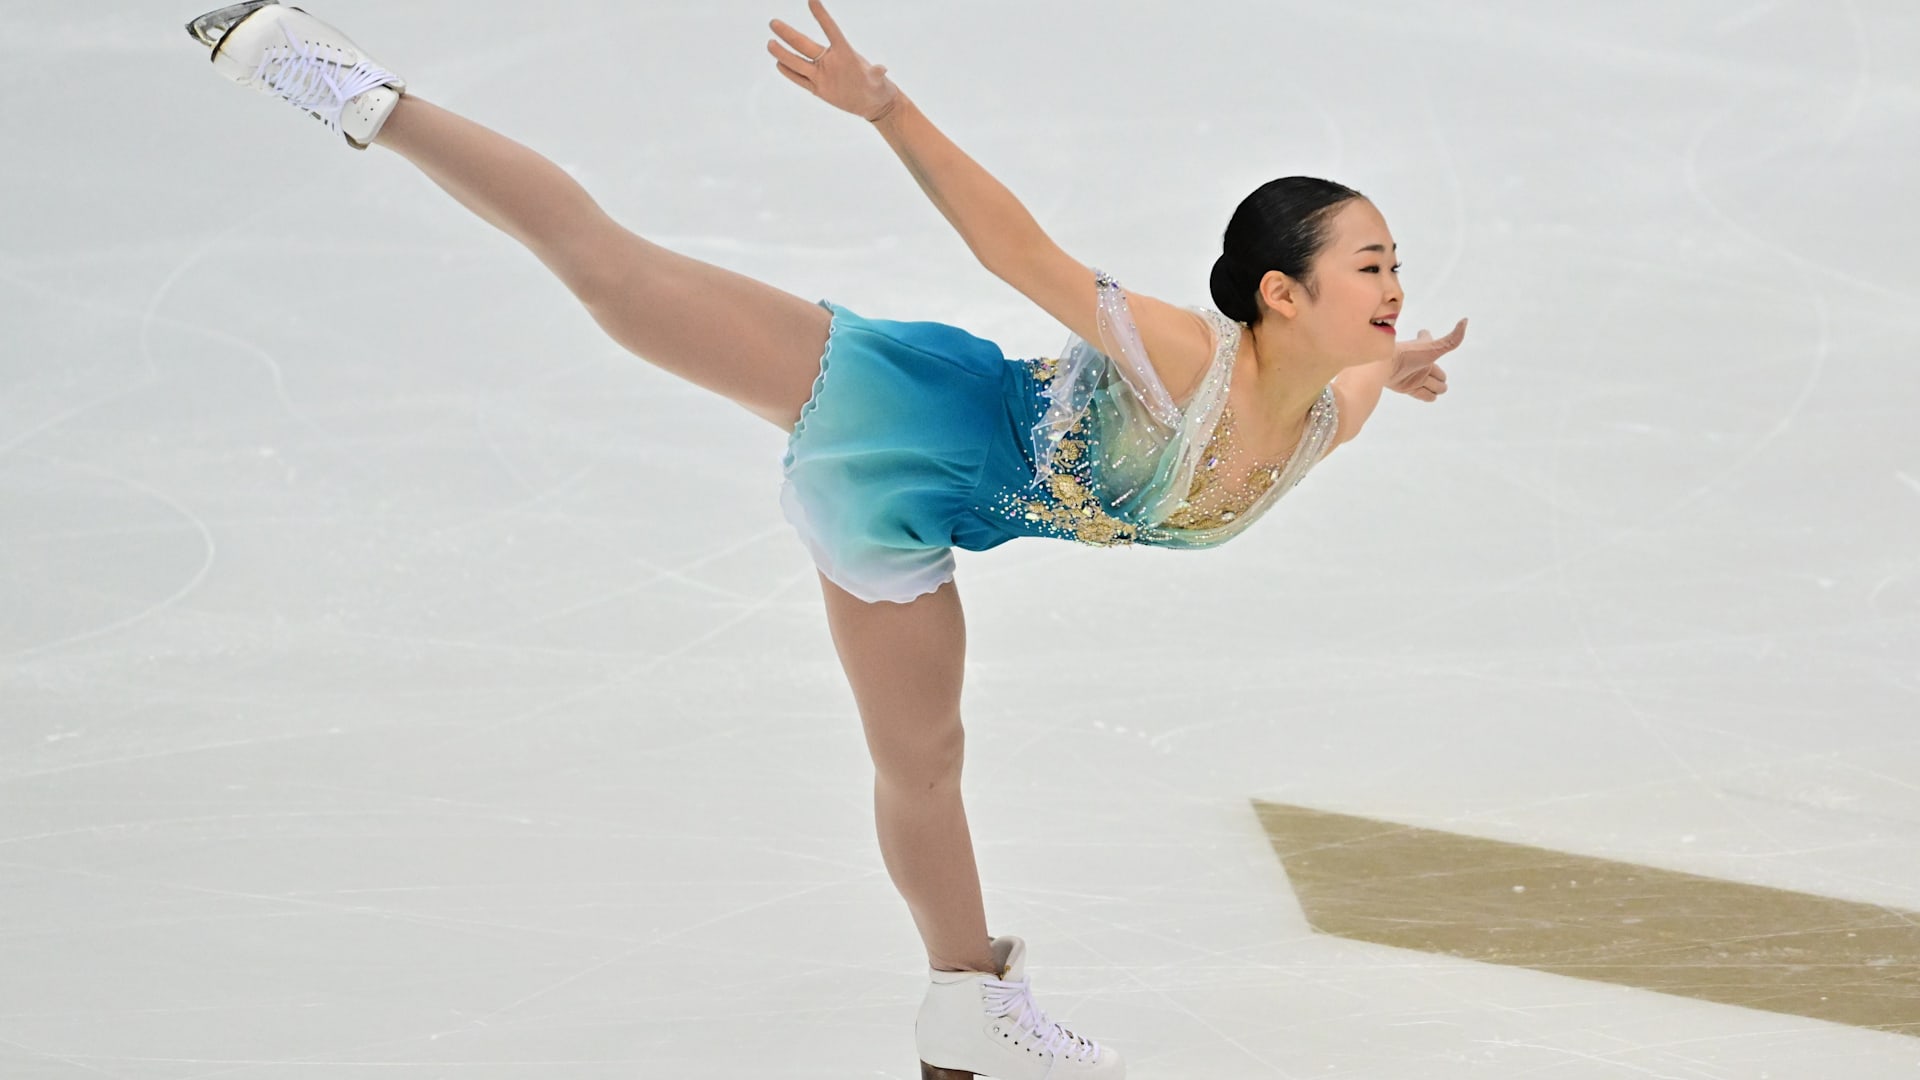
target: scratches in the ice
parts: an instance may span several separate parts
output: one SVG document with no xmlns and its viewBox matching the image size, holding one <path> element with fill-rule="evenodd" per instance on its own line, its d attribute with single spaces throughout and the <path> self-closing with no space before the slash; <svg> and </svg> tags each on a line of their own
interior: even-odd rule
<svg viewBox="0 0 1920 1080">
<path fill-rule="evenodd" d="M 1904 306 L 1912 300 L 1909 293 L 1798 252 L 1781 243 L 1758 234 L 1729 213 L 1708 189 L 1701 167 L 1701 151 L 1707 137 L 1727 119 L 1748 105 L 1751 95 L 1731 97 L 1725 107 L 1696 128 L 1682 159 L 1682 170 L 1688 192 L 1707 214 L 1724 228 L 1757 247 L 1801 269 L 1845 284 L 1852 290 Z M 1831 149 L 1844 138 L 1871 94 L 1871 51 L 1857 10 L 1851 0 L 1842 5 L 1848 14 L 1856 58 L 1856 67 L 1850 93 L 1834 123 L 1822 124 L 1826 134 L 1825 149 Z M 1780 92 L 1773 86 L 1753 91 L 1771 97 Z"/>
<path fill-rule="evenodd" d="M 479 735 L 547 716 L 573 703 L 592 698 L 606 691 L 642 678 L 671 661 L 725 635 L 738 626 L 749 623 L 779 602 L 778 598 L 789 589 L 815 577 L 815 571 L 810 567 L 806 571 L 786 578 L 777 586 L 700 632 L 689 635 L 676 647 L 651 656 L 625 671 L 494 721 L 465 728 L 454 737 L 458 741 L 465 742 Z"/>
<path fill-rule="evenodd" d="M 168 508 L 185 520 L 198 535 L 202 546 L 201 561 L 182 583 L 161 599 L 135 612 L 80 632 L 66 635 L 9 653 L 0 653 L 0 659 L 21 660 L 85 641 L 93 640 L 135 625 L 171 608 L 191 594 L 205 581 L 215 562 L 216 548 L 214 536 L 206 521 L 172 496 L 144 482 L 113 469 L 82 462 L 50 459 L 51 464 L 112 481 L 141 493 Z"/>
</svg>

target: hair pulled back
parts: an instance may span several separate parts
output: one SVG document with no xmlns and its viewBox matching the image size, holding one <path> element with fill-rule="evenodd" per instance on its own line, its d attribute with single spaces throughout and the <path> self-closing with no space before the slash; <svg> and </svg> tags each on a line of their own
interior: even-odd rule
<svg viewBox="0 0 1920 1080">
<path fill-rule="evenodd" d="M 1330 239 L 1332 217 L 1343 204 L 1363 196 L 1359 192 L 1334 182 L 1312 177 L 1294 176 L 1271 180 L 1247 196 L 1234 211 L 1223 237 L 1223 252 L 1211 271 L 1210 290 L 1216 307 L 1222 314 L 1244 324 L 1256 323 L 1260 316 L 1259 283 L 1267 272 L 1277 270 L 1300 282 L 1310 299 L 1318 296 L 1310 270 L 1311 262 Z"/>
</svg>

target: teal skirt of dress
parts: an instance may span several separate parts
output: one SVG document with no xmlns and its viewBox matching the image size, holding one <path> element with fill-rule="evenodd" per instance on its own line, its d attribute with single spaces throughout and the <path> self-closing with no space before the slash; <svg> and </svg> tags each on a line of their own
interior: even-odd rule
<svg viewBox="0 0 1920 1080">
<path fill-rule="evenodd" d="M 790 435 L 782 464 L 781 507 L 823 575 L 864 601 L 906 603 L 953 579 L 952 547 L 984 551 L 1022 535 L 1042 535 L 990 510 L 992 503 L 1035 482 L 1030 433 L 1047 404 L 1032 361 L 1008 360 L 998 345 L 946 324 L 869 319 L 823 299 L 833 318 L 819 373 Z"/>
</svg>

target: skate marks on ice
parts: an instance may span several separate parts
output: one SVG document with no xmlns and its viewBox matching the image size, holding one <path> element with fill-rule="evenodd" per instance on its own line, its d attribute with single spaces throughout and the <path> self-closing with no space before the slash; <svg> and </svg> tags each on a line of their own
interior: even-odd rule
<svg viewBox="0 0 1920 1080">
<path fill-rule="evenodd" d="M 1746 884 L 1254 799 L 1253 804 L 1312 927 L 1324 933 L 1358 940 L 1920 1037 L 1920 913 Z"/>
</svg>

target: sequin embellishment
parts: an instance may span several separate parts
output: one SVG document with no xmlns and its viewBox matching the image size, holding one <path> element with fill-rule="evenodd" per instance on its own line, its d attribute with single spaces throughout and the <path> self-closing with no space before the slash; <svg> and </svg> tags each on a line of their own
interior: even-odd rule
<svg viewBox="0 0 1920 1080">
<path fill-rule="evenodd" d="M 1025 520 L 1049 535 L 1096 546 L 1130 545 L 1137 537 L 1136 527 L 1110 514 L 1094 495 L 1093 460 L 1087 450 L 1085 433 L 1090 414 L 1083 411 L 1070 428 L 1058 433 L 1054 456 L 1055 468 L 1047 480 L 1048 490 L 1038 495 L 1003 491 L 995 501 L 991 511 L 1012 520 Z M 1053 357 L 1026 361 L 1034 366 L 1035 378 L 1044 386 L 1058 374 L 1059 361 Z"/>
<path fill-rule="evenodd" d="M 1103 547 L 1139 543 L 1156 544 L 1170 540 L 1170 533 L 1201 533 L 1230 525 L 1264 500 L 1283 477 L 1292 474 L 1287 487 L 1297 486 L 1330 439 L 1337 422 L 1336 402 L 1329 386 L 1311 408 L 1307 425 L 1293 451 L 1276 462 L 1260 462 L 1247 469 L 1244 485 L 1229 485 L 1225 468 L 1241 455 L 1238 428 L 1230 407 L 1225 407 L 1197 466 L 1187 496 L 1160 526 L 1140 527 L 1111 515 L 1096 496 L 1095 466 L 1085 433 L 1092 413 L 1082 413 L 1058 436 L 1054 468 L 1043 491 L 1002 492 L 985 511 L 1009 521 L 1022 522 L 1038 534 Z M 1036 379 L 1043 387 L 1058 374 L 1059 360 L 1045 358 L 1021 361 L 1032 366 Z"/>
<path fill-rule="evenodd" d="M 1213 310 L 1193 308 L 1210 322 L 1216 349 L 1210 368 L 1183 405 L 1175 405 L 1145 354 L 1123 290 L 1111 276 L 1096 270 L 1100 337 L 1119 351 L 1106 355 L 1075 336 L 1062 358 L 1020 360 L 1039 389 L 1040 418 L 1022 433 L 1034 471 L 1027 484 L 995 492 L 976 512 L 999 521 L 1018 534 L 1057 537 L 1096 546 L 1139 544 L 1184 548 L 1211 547 L 1238 534 L 1318 462 L 1332 442 L 1337 424 L 1337 403 L 1329 385 L 1313 403 L 1298 443 L 1278 462 L 1247 462 L 1227 397 L 1242 327 Z M 1200 446 L 1199 420 L 1211 415 L 1212 429 Z M 1176 486 L 1185 477 L 1184 499 Z"/>
<path fill-rule="evenodd" d="M 1242 452 L 1232 406 L 1225 406 L 1214 433 L 1203 453 L 1186 498 L 1164 523 L 1167 527 L 1188 530 L 1214 529 L 1226 525 L 1258 503 L 1286 469 L 1296 453 L 1320 446 L 1336 422 L 1330 392 L 1326 390 L 1310 411 L 1305 432 L 1293 451 L 1274 462 L 1252 462 L 1243 467 L 1245 482 L 1238 487 L 1227 484 L 1222 463 L 1237 463 Z M 1296 486 L 1306 473 L 1300 471 L 1293 482 Z"/>
</svg>

